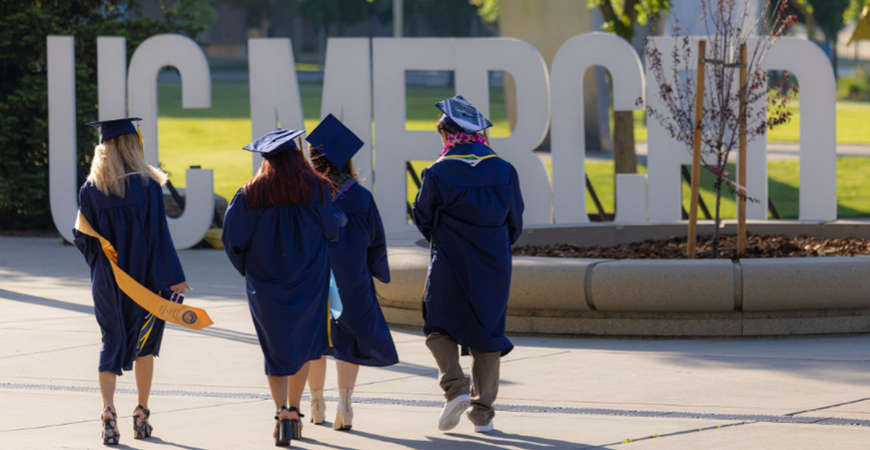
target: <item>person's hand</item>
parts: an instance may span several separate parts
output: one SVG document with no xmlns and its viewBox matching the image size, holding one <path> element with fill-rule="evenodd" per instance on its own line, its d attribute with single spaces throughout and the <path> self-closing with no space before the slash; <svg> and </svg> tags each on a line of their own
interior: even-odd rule
<svg viewBox="0 0 870 450">
<path fill-rule="evenodd" d="M 183 294 L 188 290 L 192 289 L 186 282 L 182 282 L 172 286 L 171 285 L 169 289 L 175 293 L 176 294 Z"/>
</svg>

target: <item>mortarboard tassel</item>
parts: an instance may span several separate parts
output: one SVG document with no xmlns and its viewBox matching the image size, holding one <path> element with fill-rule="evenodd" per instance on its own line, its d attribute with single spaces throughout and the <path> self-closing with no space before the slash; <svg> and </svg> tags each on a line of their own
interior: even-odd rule
<svg viewBox="0 0 870 450">
<path fill-rule="evenodd" d="M 142 135 L 141 128 L 140 124 L 137 122 L 136 124 L 138 140 L 140 145 L 140 150 L 144 156 L 144 147 Z"/>
</svg>

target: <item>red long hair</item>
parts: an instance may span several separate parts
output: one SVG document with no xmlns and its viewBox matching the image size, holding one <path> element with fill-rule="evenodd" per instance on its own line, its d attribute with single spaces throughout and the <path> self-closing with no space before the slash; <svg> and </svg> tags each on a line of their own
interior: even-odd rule
<svg viewBox="0 0 870 450">
<path fill-rule="evenodd" d="M 329 180 L 313 170 L 300 151 L 296 149 L 288 149 L 264 160 L 259 169 L 257 174 L 246 183 L 243 188 L 243 193 L 246 197 L 246 205 L 248 209 L 264 209 L 283 204 L 310 204 L 314 199 L 314 193 L 320 192 L 320 202 L 326 202 L 326 189 L 333 189 L 332 185 Z"/>
</svg>

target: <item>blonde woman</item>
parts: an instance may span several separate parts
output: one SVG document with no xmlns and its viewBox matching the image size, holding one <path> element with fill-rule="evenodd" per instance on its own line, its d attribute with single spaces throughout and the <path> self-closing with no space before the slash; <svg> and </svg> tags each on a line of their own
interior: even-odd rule
<svg viewBox="0 0 870 450">
<path fill-rule="evenodd" d="M 142 119 L 126 118 L 87 124 L 100 128 L 100 143 L 96 146 L 89 176 L 79 192 L 80 213 L 94 230 L 115 246 L 119 268 L 149 289 L 175 301 L 181 301 L 182 295 L 189 288 L 168 230 L 161 187 L 166 181 L 166 174 L 144 162 L 138 133 L 132 122 Z M 116 379 L 125 370 L 134 369 L 138 394 L 138 405 L 133 412 L 134 438 L 143 439 L 151 435 L 148 404 L 153 374 L 153 359 L 159 352 L 165 322 L 154 317 L 123 293 L 116 282 L 112 268 L 97 239 L 74 230 L 75 242 L 90 267 L 95 313 L 102 335 L 98 372 L 103 404 L 102 423 L 102 438 L 105 445 L 118 444 L 119 436 L 114 399 Z"/>
</svg>

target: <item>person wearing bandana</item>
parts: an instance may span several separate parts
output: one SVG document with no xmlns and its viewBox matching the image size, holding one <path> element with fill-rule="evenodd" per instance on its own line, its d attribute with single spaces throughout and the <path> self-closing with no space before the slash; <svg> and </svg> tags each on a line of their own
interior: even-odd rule
<svg viewBox="0 0 870 450">
<path fill-rule="evenodd" d="M 329 244 L 330 267 L 333 275 L 329 300 L 328 335 L 328 347 L 326 353 L 332 355 L 336 362 L 339 399 L 333 429 L 346 431 L 351 429 L 353 416 L 351 397 L 360 365 L 382 367 L 398 363 L 398 356 L 390 331 L 378 302 L 373 281 L 373 276 L 387 284 L 390 280 L 386 241 L 382 221 L 372 194 L 358 182 L 353 171 L 351 157 L 363 146 L 363 142 L 333 115 L 329 113 L 306 139 L 311 144 L 310 155 L 315 170 L 329 179 L 333 183 L 336 193 L 332 202 L 348 216 L 348 224 L 341 229 L 339 239 Z M 312 362 L 308 382 L 311 395 L 311 421 L 316 424 L 324 423 L 326 405 L 323 395 L 326 372 L 326 356 Z"/>
<path fill-rule="evenodd" d="M 478 432 L 493 431 L 494 403 L 498 391 L 500 358 L 512 350 L 513 344 L 504 334 L 512 266 L 511 246 L 522 233 L 523 201 L 517 172 L 511 164 L 501 158 L 489 147 L 485 130 L 493 124 L 462 96 L 456 96 L 436 104 L 443 114 L 436 127 L 442 138 L 443 147 L 439 160 L 422 172 L 422 185 L 413 205 L 412 216 L 417 227 L 430 244 L 430 263 L 423 299 L 424 331 L 427 345 L 439 367 L 439 382 L 446 399 L 438 424 L 440 431 L 456 428 L 464 411 Z M 459 362 L 460 346 L 464 355 L 470 351 L 473 358 L 471 387 L 462 370 Z"/>
</svg>

